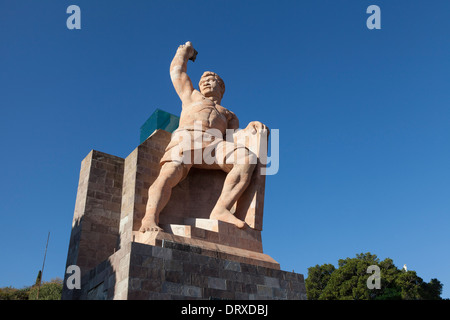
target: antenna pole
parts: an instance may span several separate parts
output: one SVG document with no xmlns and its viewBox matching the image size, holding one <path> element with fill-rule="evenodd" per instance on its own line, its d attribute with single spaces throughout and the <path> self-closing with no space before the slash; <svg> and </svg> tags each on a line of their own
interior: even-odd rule
<svg viewBox="0 0 450 320">
<path fill-rule="evenodd" d="M 43 263 L 42 267 L 41 276 L 39 280 L 37 295 L 36 301 L 37 300 L 39 300 L 39 293 L 42 280 L 43 276 L 44 269 L 46 256 L 48 245 L 50 235 L 50 231 L 48 234 L 47 242 L 46 244 L 44 256 Z"/>
</svg>

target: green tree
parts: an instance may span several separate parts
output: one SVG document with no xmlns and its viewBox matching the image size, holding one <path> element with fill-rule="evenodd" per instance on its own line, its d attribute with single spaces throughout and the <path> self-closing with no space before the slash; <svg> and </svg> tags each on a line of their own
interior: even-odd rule
<svg viewBox="0 0 450 320">
<path fill-rule="evenodd" d="M 30 287 L 26 287 L 22 289 L 18 289 L 10 287 L 3 287 L 5 288 L 0 288 L 0 300 L 28 300 L 29 293 L 30 291 Z"/>
<path fill-rule="evenodd" d="M 43 282 L 40 287 L 39 290 L 39 300 L 60 300 L 61 298 L 62 291 L 63 285 L 63 280 L 59 278 L 54 278 L 56 279 L 53 279 L 49 282 Z M 37 300 L 38 286 L 33 286 L 30 291 L 29 294 L 29 300 Z"/>
<path fill-rule="evenodd" d="M 401 298 L 404 300 L 417 300 L 421 298 L 420 289 L 423 284 L 423 280 L 419 277 L 417 275 L 415 271 L 409 271 L 403 272 L 395 279 L 395 285 L 399 288 L 401 288 Z"/>
<path fill-rule="evenodd" d="M 388 258 L 382 261 L 375 255 L 369 252 L 357 254 L 355 258 L 340 259 L 338 262 L 338 268 L 336 270 L 331 264 L 326 264 L 321 266 L 317 265 L 308 269 L 308 277 L 305 282 L 307 291 L 308 299 L 329 300 L 383 300 L 402 299 L 406 300 L 425 299 L 441 299 L 442 285 L 437 279 L 432 279 L 429 284 L 425 282 L 413 271 L 408 271 L 400 270 L 394 265 L 393 260 Z M 381 284 L 380 289 L 368 289 L 367 282 L 372 273 L 367 273 L 368 266 L 375 265 L 380 268 L 380 276 Z"/>
<path fill-rule="evenodd" d="M 359 300 L 361 299 L 366 300 L 371 298 L 371 294 L 373 294 L 367 287 L 367 280 L 371 274 L 367 274 L 367 268 L 371 265 L 378 265 L 380 261 L 376 256 L 369 253 L 357 255 L 357 258 L 352 258 L 340 259 L 338 262 L 339 268 L 332 273 L 330 279 L 319 298 L 319 299 L 330 300 Z"/>
<path fill-rule="evenodd" d="M 42 274 L 41 270 L 39 270 L 35 283 L 35 285 L 38 285 L 36 286 L 40 285 L 41 281 L 41 278 Z"/>
<path fill-rule="evenodd" d="M 437 279 L 433 278 L 434 279 L 431 279 L 429 283 L 423 282 L 421 288 L 421 296 L 426 300 L 440 300 L 440 297 L 442 293 L 443 284 Z"/>
<path fill-rule="evenodd" d="M 325 288 L 335 268 L 332 264 L 325 264 L 321 266 L 317 265 L 308 269 L 308 277 L 305 282 L 306 287 L 307 291 L 308 299 L 313 300 L 317 300 Z"/>
</svg>

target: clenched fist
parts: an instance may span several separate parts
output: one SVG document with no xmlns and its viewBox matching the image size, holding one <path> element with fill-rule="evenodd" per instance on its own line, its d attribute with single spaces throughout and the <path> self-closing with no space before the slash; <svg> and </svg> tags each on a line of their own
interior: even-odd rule
<svg viewBox="0 0 450 320">
<path fill-rule="evenodd" d="M 187 56 L 187 58 L 193 61 L 195 61 L 197 53 L 198 53 L 193 47 L 191 42 L 189 41 L 188 41 L 184 44 L 179 46 L 178 49 L 180 51 L 184 52 Z"/>
</svg>

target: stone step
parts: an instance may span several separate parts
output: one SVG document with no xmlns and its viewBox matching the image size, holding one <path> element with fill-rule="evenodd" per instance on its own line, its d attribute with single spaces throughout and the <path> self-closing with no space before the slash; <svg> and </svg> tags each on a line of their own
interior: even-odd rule
<svg viewBox="0 0 450 320">
<path fill-rule="evenodd" d="M 207 219 L 189 218 L 191 219 L 185 219 L 185 225 L 175 224 L 162 225 L 163 231 L 167 233 L 194 239 L 198 239 L 214 243 L 261 253 L 263 252 L 261 237 L 261 232 L 247 227 L 243 229 L 240 229 L 233 225 L 222 221 Z"/>
<path fill-rule="evenodd" d="M 264 253 L 216 243 L 210 241 L 172 234 L 164 231 L 148 232 L 142 233 L 138 231 L 133 231 L 133 242 L 155 246 L 164 247 L 170 246 L 176 249 L 184 251 L 188 247 L 193 253 L 210 256 L 216 258 L 270 268 L 280 270 L 280 265 L 274 259 Z"/>
</svg>

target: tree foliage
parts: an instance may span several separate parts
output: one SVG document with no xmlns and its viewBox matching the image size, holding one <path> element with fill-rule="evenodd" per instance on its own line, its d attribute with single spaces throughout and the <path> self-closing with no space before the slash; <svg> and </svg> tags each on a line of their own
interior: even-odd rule
<svg viewBox="0 0 450 320">
<path fill-rule="evenodd" d="M 55 278 L 57 279 L 53 279 L 49 282 L 46 282 L 42 283 L 39 290 L 37 286 L 33 286 L 30 291 L 29 296 L 29 300 L 60 300 L 61 298 L 62 293 L 63 281 L 59 278 Z M 38 289 L 39 291 L 39 298 L 38 295 Z"/>
<path fill-rule="evenodd" d="M 35 286 L 36 286 L 40 285 L 41 281 L 42 273 L 40 269 L 39 271 L 35 282 Z"/>
<path fill-rule="evenodd" d="M 423 281 L 414 271 L 406 271 L 397 268 L 394 264 L 392 259 L 387 258 L 382 261 L 375 255 L 370 253 L 357 254 L 355 258 L 339 259 L 337 269 L 331 264 L 318 265 L 308 268 L 308 277 L 305 282 L 307 291 L 308 299 L 315 300 L 439 300 L 442 292 L 442 285 L 439 280 L 433 279 L 428 283 Z M 379 289 L 368 289 L 367 282 L 372 273 L 367 273 L 367 268 L 373 264 L 379 267 L 381 284 Z"/>
<path fill-rule="evenodd" d="M 20 289 L 9 287 L 0 288 L 0 300 L 37 300 L 38 284 L 33 285 L 33 286 Z M 60 300 L 61 298 L 63 284 L 63 280 L 59 278 L 55 278 L 48 282 L 44 282 L 40 285 L 39 292 L 39 300 Z"/>
<path fill-rule="evenodd" d="M 15 288 L 11 287 L 3 287 L 5 288 L 0 288 L 0 300 L 28 300 L 29 292 L 31 287 L 27 287 L 20 289 Z"/>
</svg>

